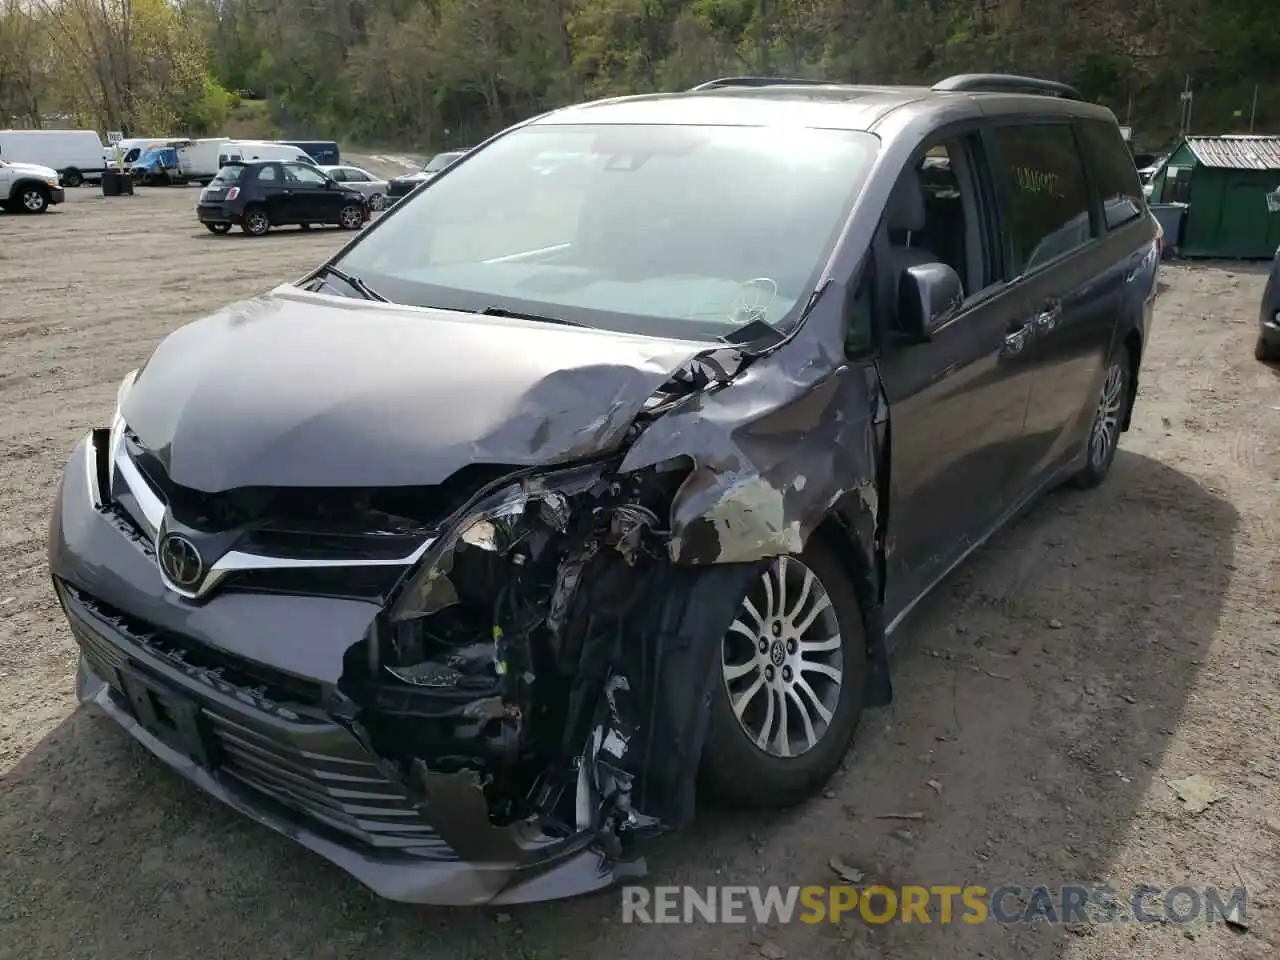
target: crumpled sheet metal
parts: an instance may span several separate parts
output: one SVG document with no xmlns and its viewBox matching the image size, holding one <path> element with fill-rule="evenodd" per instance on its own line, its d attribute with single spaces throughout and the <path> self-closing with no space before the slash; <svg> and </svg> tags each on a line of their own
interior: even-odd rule
<svg viewBox="0 0 1280 960">
<path fill-rule="evenodd" d="M 741 562 L 798 552 L 834 507 L 852 496 L 873 525 L 879 514 L 875 417 L 878 407 L 878 381 L 869 381 L 864 368 L 845 364 L 840 320 L 845 287 L 831 282 L 792 341 L 749 366 L 731 385 L 702 392 L 679 404 L 649 426 L 630 449 L 620 468 L 625 473 L 686 455 L 694 461 L 694 470 L 673 499 L 669 556 L 676 563 L 707 564 Z"/>
</svg>

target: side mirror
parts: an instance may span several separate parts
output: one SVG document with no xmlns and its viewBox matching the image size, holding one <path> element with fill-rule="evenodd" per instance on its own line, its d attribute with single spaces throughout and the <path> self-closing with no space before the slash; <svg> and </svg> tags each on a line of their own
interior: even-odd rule
<svg viewBox="0 0 1280 960">
<path fill-rule="evenodd" d="M 955 270 L 946 264 L 936 262 L 907 267 L 901 274 L 899 282 L 899 316 L 902 329 L 914 342 L 928 342 L 937 330 L 957 313 L 964 299 L 963 283 Z"/>
</svg>

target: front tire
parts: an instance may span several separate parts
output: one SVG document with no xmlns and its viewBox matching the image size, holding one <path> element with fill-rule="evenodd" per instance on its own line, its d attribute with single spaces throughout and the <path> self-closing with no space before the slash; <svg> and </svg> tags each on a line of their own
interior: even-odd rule
<svg viewBox="0 0 1280 960">
<path fill-rule="evenodd" d="M 373 211 L 378 212 L 384 210 L 387 204 L 387 199 L 385 195 L 380 193 L 375 193 L 370 199 L 370 206 Z"/>
<path fill-rule="evenodd" d="M 1123 346 L 1112 358 L 1106 372 L 1087 441 L 1085 467 L 1073 477 L 1073 484 L 1080 489 L 1091 489 L 1100 485 L 1108 475 L 1116 455 L 1125 412 L 1130 397 L 1131 383 L 1129 350 Z"/>
<path fill-rule="evenodd" d="M 364 212 L 360 206 L 354 203 L 343 206 L 339 215 L 339 226 L 345 230 L 358 230 L 364 224 Z"/>
<path fill-rule="evenodd" d="M 779 557 L 769 565 L 744 598 L 737 618 L 721 642 L 720 675 L 711 708 L 708 737 L 702 760 L 702 775 L 713 794 L 738 806 L 784 808 L 812 797 L 836 773 L 852 741 L 862 710 L 867 671 L 865 630 L 852 582 L 838 557 L 815 539 L 800 555 Z"/>
<path fill-rule="evenodd" d="M 216 235 L 223 235 L 229 232 L 231 228 L 231 224 L 227 223 L 204 223 L 205 227 L 212 233 Z"/>
<path fill-rule="evenodd" d="M 1274 345 L 1268 342 L 1263 336 L 1259 335 L 1254 347 L 1254 356 L 1257 361 L 1267 363 L 1275 363 L 1280 362 L 1280 346 Z"/>
<path fill-rule="evenodd" d="M 266 210 L 261 207 L 251 207 L 244 211 L 242 218 L 242 229 L 245 233 L 255 237 L 265 235 L 270 229 L 270 220 Z"/>
<path fill-rule="evenodd" d="M 49 204 L 49 195 L 44 188 L 37 186 L 24 186 L 20 188 L 17 200 L 17 209 L 27 214 L 39 214 L 47 211 Z"/>
</svg>

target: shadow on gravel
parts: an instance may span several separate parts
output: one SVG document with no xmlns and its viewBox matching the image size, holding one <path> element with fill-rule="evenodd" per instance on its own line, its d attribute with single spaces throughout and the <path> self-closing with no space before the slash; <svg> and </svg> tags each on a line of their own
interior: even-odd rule
<svg viewBox="0 0 1280 960">
<path fill-rule="evenodd" d="M 704 808 L 693 832 L 652 845 L 649 884 L 827 884 L 839 882 L 828 863 L 835 856 L 881 883 L 1020 885 L 1105 881 L 1180 718 L 1216 629 L 1226 593 L 1238 516 L 1230 504 L 1158 461 L 1121 451 L 1108 484 L 1090 494 L 1064 490 L 1050 496 L 968 561 L 919 608 L 897 636 L 895 705 L 865 714 L 853 754 L 825 796 L 783 814 L 744 814 Z M 109 721 L 80 709 L 16 766 L 0 787 L 0 956 L 163 957 L 173 959 L 215 957 L 432 959 L 757 956 L 760 936 L 805 960 L 848 956 L 854 947 L 907 960 L 1060 956 L 1064 931 L 983 924 L 867 926 L 854 919 L 823 925 L 624 925 L 617 894 L 495 912 L 406 907 L 377 901 L 325 862 L 209 800 L 165 769 Z M 921 814 L 911 821 L 881 819 L 902 812 Z"/>
</svg>

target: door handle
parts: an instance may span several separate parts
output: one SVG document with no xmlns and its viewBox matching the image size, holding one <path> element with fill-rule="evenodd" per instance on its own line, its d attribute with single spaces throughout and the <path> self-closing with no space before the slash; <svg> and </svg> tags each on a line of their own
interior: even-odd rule
<svg viewBox="0 0 1280 960">
<path fill-rule="evenodd" d="M 1015 328 L 1008 331 L 1004 338 L 1004 346 L 1001 352 L 1007 356 L 1020 354 L 1033 334 L 1033 323 L 1025 322 Z"/>
<path fill-rule="evenodd" d="M 1053 300 L 1047 302 L 1033 320 L 1033 324 L 1037 332 L 1045 332 L 1051 330 L 1057 325 L 1062 313 L 1062 304 L 1060 300 Z"/>
</svg>

